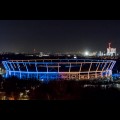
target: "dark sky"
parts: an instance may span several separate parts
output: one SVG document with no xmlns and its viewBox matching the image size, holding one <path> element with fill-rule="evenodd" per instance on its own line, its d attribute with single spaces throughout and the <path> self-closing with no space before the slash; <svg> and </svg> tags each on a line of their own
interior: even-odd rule
<svg viewBox="0 0 120 120">
<path fill-rule="evenodd" d="M 120 51 L 120 20 L 0 20 L 0 51 L 11 52 L 33 52 L 34 47 L 39 53 L 40 51 L 47 52 L 56 52 L 77 51 L 82 51 L 86 50 L 95 51 L 106 51 L 106 47 L 108 46 L 108 42 L 112 42 L 112 47 L 116 47 L 118 52 Z"/>
</svg>

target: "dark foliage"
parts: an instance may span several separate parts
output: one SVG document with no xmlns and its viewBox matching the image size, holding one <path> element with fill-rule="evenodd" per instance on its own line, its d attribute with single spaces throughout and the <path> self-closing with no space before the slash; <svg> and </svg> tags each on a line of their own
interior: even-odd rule
<svg viewBox="0 0 120 120">
<path fill-rule="evenodd" d="M 29 90 L 29 91 L 28 95 L 30 100 L 120 100 L 120 92 L 118 87 L 115 87 L 116 84 L 120 84 L 119 83 L 111 81 L 100 81 L 96 80 L 88 81 L 86 80 L 82 81 L 68 80 L 70 81 L 64 80 L 59 80 L 46 82 L 42 82 L 37 80 L 30 79 L 24 80 L 23 79 L 19 80 L 18 78 L 14 77 L 5 79 L 0 76 L 0 90 L 6 92 L 6 95 L 9 96 L 14 95 L 17 100 L 20 92 L 24 92 L 25 90 Z"/>
</svg>

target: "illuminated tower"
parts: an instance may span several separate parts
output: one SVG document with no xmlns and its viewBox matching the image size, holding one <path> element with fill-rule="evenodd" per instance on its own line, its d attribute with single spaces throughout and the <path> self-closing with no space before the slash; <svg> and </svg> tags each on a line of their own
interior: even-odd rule
<svg viewBox="0 0 120 120">
<path fill-rule="evenodd" d="M 116 56 L 116 48 L 111 48 L 111 45 L 110 47 L 111 43 L 109 43 L 109 48 L 107 48 L 107 55 L 110 56 Z"/>
</svg>

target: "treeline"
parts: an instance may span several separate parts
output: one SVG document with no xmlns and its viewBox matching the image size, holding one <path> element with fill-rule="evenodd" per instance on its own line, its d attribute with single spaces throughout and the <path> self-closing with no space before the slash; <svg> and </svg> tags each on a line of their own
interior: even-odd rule
<svg viewBox="0 0 120 120">
<path fill-rule="evenodd" d="M 7 96 L 14 95 L 14 96 L 16 100 L 19 98 L 20 92 L 24 92 L 23 93 L 27 90 L 29 90 L 28 95 L 30 100 L 105 100 L 103 99 L 110 100 L 120 100 L 120 94 L 119 90 L 112 86 L 117 83 L 110 81 L 96 81 L 98 80 L 90 81 L 84 80 L 84 81 L 66 80 L 55 80 L 46 82 L 42 82 L 38 80 L 33 79 L 25 80 L 21 79 L 20 81 L 18 78 L 14 77 L 9 78 L 5 79 L 1 77 L 0 78 L 0 87 L 1 91 L 7 92 L 6 93 Z M 103 86 L 104 85 L 106 86 Z"/>
</svg>

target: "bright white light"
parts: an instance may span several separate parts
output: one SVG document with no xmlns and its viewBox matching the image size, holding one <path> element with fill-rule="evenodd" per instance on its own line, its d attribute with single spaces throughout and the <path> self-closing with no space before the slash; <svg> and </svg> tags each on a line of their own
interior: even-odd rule
<svg viewBox="0 0 120 120">
<path fill-rule="evenodd" d="M 74 60 L 75 59 L 78 57 L 74 56 Z"/>
<path fill-rule="evenodd" d="M 70 57 L 70 55 L 68 55 L 66 56 Z"/>
<path fill-rule="evenodd" d="M 89 54 L 88 50 L 87 52 L 86 50 L 85 55 L 88 56 Z"/>
</svg>

